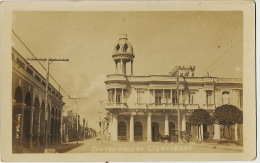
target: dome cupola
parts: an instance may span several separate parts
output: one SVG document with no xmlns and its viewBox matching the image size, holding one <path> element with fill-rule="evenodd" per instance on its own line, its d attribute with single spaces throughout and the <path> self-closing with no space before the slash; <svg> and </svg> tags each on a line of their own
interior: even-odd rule
<svg viewBox="0 0 260 163">
<path fill-rule="evenodd" d="M 129 42 L 128 41 L 127 34 L 121 34 L 119 38 L 118 42 L 114 47 L 114 51 L 112 57 L 114 59 L 116 66 L 116 71 L 117 75 L 118 73 L 120 74 L 122 73 L 126 75 L 126 63 L 131 62 L 131 76 L 133 73 L 133 65 L 132 67 L 133 61 L 134 56 L 135 58 L 133 51 L 133 47 L 131 43 Z M 120 63 L 120 65 L 118 68 L 118 63 Z"/>
<path fill-rule="evenodd" d="M 134 56 L 133 51 L 133 47 L 131 43 L 129 42 L 128 41 L 127 34 L 121 34 L 117 44 L 114 47 L 113 57 L 117 55 L 131 55 L 130 58 L 133 58 Z"/>
</svg>

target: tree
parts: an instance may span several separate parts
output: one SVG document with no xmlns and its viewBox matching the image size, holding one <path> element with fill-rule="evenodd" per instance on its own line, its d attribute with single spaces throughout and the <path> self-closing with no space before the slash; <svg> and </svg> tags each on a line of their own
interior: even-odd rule
<svg viewBox="0 0 260 163">
<path fill-rule="evenodd" d="M 220 124 L 218 125 L 223 125 L 228 127 L 228 134 L 229 144 L 230 142 L 231 136 L 231 132 L 230 130 L 233 125 L 238 124 L 242 124 L 243 122 L 243 112 L 235 106 L 225 104 L 227 105 L 223 105 L 216 108 L 214 113 L 214 117 L 215 123 Z"/>
<path fill-rule="evenodd" d="M 212 123 L 212 118 L 209 113 L 210 112 L 205 111 L 207 110 L 201 109 L 196 109 L 195 111 L 194 109 L 194 113 L 193 111 L 190 117 L 190 124 L 193 126 L 197 126 L 199 130 L 199 135 L 200 139 L 202 137 L 200 129 L 201 124 L 202 125 L 211 125 Z"/>
</svg>

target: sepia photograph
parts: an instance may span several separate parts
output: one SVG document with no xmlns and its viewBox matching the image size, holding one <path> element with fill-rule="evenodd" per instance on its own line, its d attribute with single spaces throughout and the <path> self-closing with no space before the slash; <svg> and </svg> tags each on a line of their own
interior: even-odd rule
<svg viewBox="0 0 260 163">
<path fill-rule="evenodd" d="M 236 4 L 243 9 L 210 10 L 167 9 L 167 3 L 158 6 L 158 10 L 154 9 L 155 4 L 150 8 L 141 2 L 142 9 L 134 8 L 140 4 L 135 2 L 131 4 L 114 2 L 114 10 L 107 1 L 101 8 L 100 4 L 84 3 L 86 9 L 43 10 L 39 9 L 31 10 L 12 10 L 9 30 L 10 44 L 7 48 L 11 54 L 3 54 L 8 57 L 10 79 L 8 91 L 11 99 L 8 114 L 3 115 L 10 121 L 8 132 L 10 155 L 22 157 L 26 154 L 25 160 L 29 159 L 29 154 L 35 157 L 39 154 L 50 155 L 59 153 L 59 157 L 65 161 L 66 155 L 71 154 L 78 160 L 77 155 L 89 158 L 81 161 L 105 161 L 122 160 L 125 154 L 138 157 L 131 159 L 137 161 L 153 161 L 156 155 L 163 154 L 170 161 L 191 160 L 187 156 L 191 155 L 193 161 L 199 161 L 201 156 L 207 155 L 206 160 L 214 161 L 239 160 L 252 160 L 256 155 L 255 135 L 250 135 L 249 131 L 256 132 L 255 117 L 249 117 L 255 113 L 254 56 L 254 41 L 251 34 L 244 29 L 254 29 L 254 15 L 251 11 L 246 16 L 244 8 L 254 8 L 253 3 Z M 65 3 L 64 8 L 68 7 L 71 3 Z M 130 9 L 120 8 L 129 5 Z M 246 21 L 250 22 L 245 26 Z"/>
</svg>

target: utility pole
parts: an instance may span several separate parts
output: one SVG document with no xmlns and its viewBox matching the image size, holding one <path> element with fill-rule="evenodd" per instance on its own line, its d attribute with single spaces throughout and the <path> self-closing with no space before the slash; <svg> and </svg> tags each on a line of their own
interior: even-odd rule
<svg viewBox="0 0 260 163">
<path fill-rule="evenodd" d="M 102 103 L 103 103 L 103 100 L 98 101 L 100 102 L 100 109 L 102 110 L 100 111 L 100 123 L 102 123 L 100 124 L 100 133 L 101 133 L 101 135 L 103 135 L 104 131 L 103 131 L 103 119 L 104 117 L 103 117 L 103 109 L 102 109 Z M 103 118 L 102 117 L 103 117 Z"/>
<path fill-rule="evenodd" d="M 69 59 L 62 59 L 58 58 L 60 59 L 50 58 L 29 58 L 26 60 L 39 61 L 43 61 L 43 62 L 47 61 L 47 69 L 46 82 L 46 86 L 45 90 L 46 94 L 45 99 L 46 100 L 45 103 L 46 103 L 45 108 L 45 149 L 47 149 L 48 145 L 48 139 L 47 137 L 48 135 L 47 131 L 48 127 L 47 129 L 48 121 L 48 95 L 49 79 L 49 74 L 50 76 L 49 70 L 50 64 L 55 61 L 69 61 Z"/>
<path fill-rule="evenodd" d="M 177 93 L 176 91 L 177 95 L 177 107 L 178 123 L 178 141 L 180 144 L 181 140 L 181 136 L 180 127 L 181 129 L 180 125 L 181 121 L 180 123 L 180 113 L 179 98 L 179 74 L 180 66 L 176 66 L 175 69 L 173 69 L 170 73 L 171 75 L 176 77 L 177 78 L 176 82 L 177 88 L 176 87 Z"/>
<path fill-rule="evenodd" d="M 181 121 L 180 123 L 180 113 L 179 98 L 179 67 L 177 67 L 177 83 L 176 81 L 177 87 L 177 105 L 178 119 L 178 141 L 180 144 L 181 140 L 181 136 L 180 127 L 181 129 L 180 125 Z"/>
<path fill-rule="evenodd" d="M 77 144 L 78 144 L 78 114 L 76 112 L 76 118 L 77 122 L 76 125 L 77 123 L 76 129 L 77 133 L 76 131 Z"/>
</svg>

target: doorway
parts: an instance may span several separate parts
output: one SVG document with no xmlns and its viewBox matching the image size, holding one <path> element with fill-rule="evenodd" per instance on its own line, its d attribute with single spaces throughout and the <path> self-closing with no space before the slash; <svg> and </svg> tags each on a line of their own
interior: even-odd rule
<svg viewBox="0 0 260 163">
<path fill-rule="evenodd" d="M 152 141 L 159 141 L 159 124 L 157 122 L 153 122 L 152 125 Z"/>
</svg>

